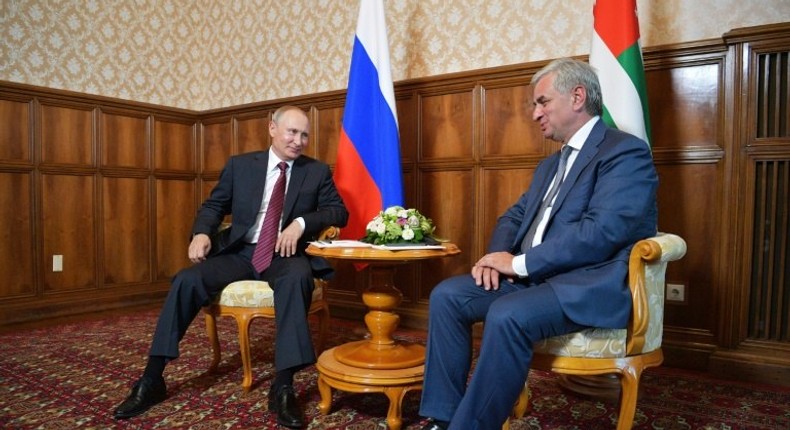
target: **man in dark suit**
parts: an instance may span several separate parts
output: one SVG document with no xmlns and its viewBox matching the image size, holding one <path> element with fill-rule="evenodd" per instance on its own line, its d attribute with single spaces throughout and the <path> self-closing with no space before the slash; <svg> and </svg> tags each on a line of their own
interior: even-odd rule
<svg viewBox="0 0 790 430">
<path fill-rule="evenodd" d="M 657 177 L 649 147 L 643 140 L 606 126 L 601 120 L 602 104 L 600 85 L 592 67 L 583 62 L 563 58 L 549 64 L 533 76 L 533 119 L 538 122 L 544 137 L 564 144 L 562 149 L 539 164 L 528 189 L 497 221 L 487 252 L 471 269 L 471 275 L 460 275 L 441 282 L 431 293 L 424 387 L 419 414 L 432 418 L 423 429 L 499 429 L 508 416 L 527 377 L 535 341 L 592 327 L 625 328 L 630 314 L 631 301 L 627 284 L 628 256 L 633 243 L 656 233 L 657 212 L 656 203 Z M 467 380 L 472 360 L 472 324 L 484 320 L 484 331 L 477 364 L 467 387 Z"/>
<path fill-rule="evenodd" d="M 301 154 L 308 143 L 309 122 L 306 114 L 295 106 L 285 106 L 275 112 L 269 125 L 272 142 L 268 151 L 255 152 L 231 157 L 224 168 L 218 182 L 198 212 L 192 228 L 192 240 L 188 249 L 189 258 L 195 264 L 176 273 L 158 321 L 145 370 L 127 398 L 114 412 L 115 419 L 125 419 L 141 414 L 166 398 L 166 386 L 162 376 L 166 363 L 180 356 L 178 346 L 188 327 L 203 306 L 208 305 L 228 283 L 244 279 L 260 279 L 268 282 L 274 291 L 276 314 L 275 378 L 269 393 L 269 405 L 282 425 L 299 428 L 304 426 L 303 412 L 298 404 L 292 385 L 294 373 L 316 361 L 307 316 L 314 286 L 314 277 L 328 274 L 332 269 L 325 260 L 305 255 L 306 243 L 328 226 L 345 226 L 348 213 L 333 181 L 331 171 L 327 165 Z M 225 216 L 231 214 L 231 227 L 218 232 Z M 267 238 L 272 239 L 268 249 L 264 246 Z"/>
</svg>

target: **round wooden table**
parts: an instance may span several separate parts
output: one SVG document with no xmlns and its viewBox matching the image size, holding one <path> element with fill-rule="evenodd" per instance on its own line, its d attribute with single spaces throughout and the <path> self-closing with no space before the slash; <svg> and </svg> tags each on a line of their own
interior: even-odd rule
<svg viewBox="0 0 790 430">
<path fill-rule="evenodd" d="M 393 250 L 353 247 L 332 247 L 320 248 L 311 244 L 307 249 L 308 254 L 329 259 L 344 260 L 366 265 L 369 276 L 369 285 L 362 295 L 362 300 L 369 310 L 364 319 L 371 336 L 369 339 L 350 342 L 325 351 L 318 359 L 316 366 L 319 373 L 318 386 L 321 397 L 319 407 L 321 414 L 328 414 L 331 408 L 331 388 L 352 392 L 382 392 L 391 400 L 386 421 L 389 429 L 398 430 L 402 427 L 401 410 L 402 399 L 408 391 L 422 388 L 423 370 L 425 351 L 423 345 L 398 342 L 392 336 L 401 318 L 393 311 L 401 302 L 403 296 L 393 283 L 396 266 L 417 261 L 451 256 L 460 254 L 460 249 L 452 243 L 444 243 L 442 249 L 411 249 Z"/>
</svg>

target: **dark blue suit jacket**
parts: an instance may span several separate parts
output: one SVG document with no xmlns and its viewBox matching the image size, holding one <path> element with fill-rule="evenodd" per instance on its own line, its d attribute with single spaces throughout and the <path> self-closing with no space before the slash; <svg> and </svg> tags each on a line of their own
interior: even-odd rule
<svg viewBox="0 0 790 430">
<path fill-rule="evenodd" d="M 633 136 L 607 127 L 600 119 L 593 128 L 559 190 L 541 244 L 526 252 L 526 265 L 530 283 L 547 283 L 553 288 L 566 315 L 576 323 L 593 327 L 622 328 L 627 324 L 631 309 L 631 299 L 627 283 L 629 252 L 635 241 L 655 235 L 657 219 L 656 195 L 658 180 L 650 150 L 645 142 Z M 529 189 L 498 220 L 488 248 L 489 252 L 504 251 L 520 255 L 520 245 L 556 172 L 560 154 L 556 152 L 538 165 Z"/>
<path fill-rule="evenodd" d="M 192 228 L 192 234 L 204 233 L 212 236 L 212 255 L 235 249 L 255 222 L 262 202 L 268 164 L 269 150 L 243 154 L 231 157 L 225 166 L 215 187 L 198 212 Z M 308 241 L 312 240 L 327 226 L 343 227 L 347 224 L 348 213 L 332 179 L 332 174 L 328 165 L 306 156 L 301 156 L 293 162 L 283 209 L 283 227 L 288 226 L 295 218 L 302 217 L 305 222 L 305 230 L 299 242 L 297 253 L 303 255 Z M 315 275 L 322 277 L 332 268 L 324 259 L 309 257 Z M 232 214 L 231 227 L 216 233 L 227 214 Z"/>
</svg>

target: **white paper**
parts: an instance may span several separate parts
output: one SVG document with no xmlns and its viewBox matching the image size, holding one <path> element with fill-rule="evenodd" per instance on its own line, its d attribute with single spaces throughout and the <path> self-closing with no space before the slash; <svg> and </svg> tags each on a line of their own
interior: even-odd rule
<svg viewBox="0 0 790 430">
<path fill-rule="evenodd" d="M 427 245 L 415 244 L 413 245 L 372 245 L 372 248 L 382 250 L 398 251 L 401 250 L 430 250 L 445 249 L 445 246 L 439 245 Z"/>
<path fill-rule="evenodd" d="M 383 245 L 376 245 L 365 242 L 353 240 L 334 240 L 330 241 L 314 241 L 309 243 L 319 248 L 371 248 L 379 250 L 399 251 L 400 250 L 430 250 L 445 249 L 445 246 L 441 245 L 409 244 Z"/>
<path fill-rule="evenodd" d="M 364 242 L 353 240 L 334 240 L 330 241 L 319 241 L 309 242 L 313 245 L 319 248 L 367 248 L 372 247 L 372 244 Z"/>
</svg>

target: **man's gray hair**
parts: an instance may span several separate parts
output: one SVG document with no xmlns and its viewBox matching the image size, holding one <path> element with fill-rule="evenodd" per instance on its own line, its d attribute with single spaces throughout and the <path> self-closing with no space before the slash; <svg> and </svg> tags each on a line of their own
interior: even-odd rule
<svg viewBox="0 0 790 430">
<path fill-rule="evenodd" d="M 603 105 L 600 84 L 594 69 L 588 64 L 584 62 L 568 58 L 561 58 L 553 61 L 546 65 L 532 77 L 531 84 L 533 87 L 542 79 L 550 74 L 554 74 L 555 78 L 553 83 L 554 89 L 563 94 L 568 94 L 577 86 L 582 86 L 586 91 L 585 109 L 588 114 L 593 115 L 602 115 L 603 109 Z"/>
</svg>

